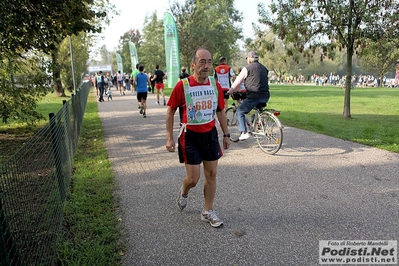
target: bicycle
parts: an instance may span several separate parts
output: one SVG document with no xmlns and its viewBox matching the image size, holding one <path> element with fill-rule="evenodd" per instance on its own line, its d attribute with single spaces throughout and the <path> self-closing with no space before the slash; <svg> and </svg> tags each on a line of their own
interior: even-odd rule
<svg viewBox="0 0 399 266">
<path fill-rule="evenodd" d="M 283 139 L 283 127 L 280 121 L 277 117 L 281 112 L 270 108 L 264 108 L 268 105 L 265 103 L 257 105 L 251 112 L 247 114 L 245 119 L 248 132 L 257 140 L 257 143 L 261 150 L 268 154 L 272 155 L 278 152 L 281 147 Z M 238 142 L 240 133 L 238 129 L 238 123 L 236 115 L 236 111 L 238 107 L 234 102 L 232 106 L 225 110 L 231 141 Z M 241 103 L 242 99 L 238 102 Z"/>
</svg>

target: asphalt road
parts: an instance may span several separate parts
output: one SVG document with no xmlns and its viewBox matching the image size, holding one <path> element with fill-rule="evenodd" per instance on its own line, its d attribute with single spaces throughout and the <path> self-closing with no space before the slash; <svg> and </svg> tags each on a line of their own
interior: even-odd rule
<svg viewBox="0 0 399 266">
<path fill-rule="evenodd" d="M 267 155 L 258 148 L 254 139 L 232 144 L 219 161 L 218 172 L 218 185 L 214 208 L 225 223 L 222 228 L 214 228 L 200 220 L 203 198 L 203 176 L 195 189 L 190 190 L 188 207 L 182 212 L 178 211 L 176 201 L 185 171 L 184 165 L 179 163 L 177 153 L 168 153 L 165 148 L 165 107 L 156 105 L 155 95 L 149 94 L 147 118 L 143 118 L 138 111 L 136 98 L 130 93 L 122 97 L 114 91 L 113 101 L 99 103 L 99 113 L 105 133 L 105 144 L 115 175 L 118 189 L 116 193 L 120 200 L 120 213 L 126 247 L 122 265 L 305 265 L 319 265 L 319 240 L 399 240 L 399 154 L 393 153 L 290 127 L 285 127 L 282 149 L 276 155 Z M 282 112 L 280 119 L 284 125 L 284 106 L 278 106 Z M 174 124 L 177 139 L 178 123 Z"/>
</svg>

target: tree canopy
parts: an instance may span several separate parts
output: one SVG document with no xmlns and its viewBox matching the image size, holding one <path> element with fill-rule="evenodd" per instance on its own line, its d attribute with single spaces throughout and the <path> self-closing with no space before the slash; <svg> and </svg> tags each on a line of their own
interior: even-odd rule
<svg viewBox="0 0 399 266">
<path fill-rule="evenodd" d="M 95 1 L 91 0 L 42 0 L 36 1 L 14 0 L 12 1 L 1 1 L 0 8 L 0 53 L 9 52 L 23 53 L 34 49 L 42 51 L 48 54 L 67 36 L 78 33 L 82 31 L 93 32 L 100 32 L 102 27 L 93 22 L 106 17 L 106 13 L 103 9 L 93 8 Z"/>
<path fill-rule="evenodd" d="M 242 30 L 241 26 L 242 18 L 242 13 L 237 10 L 234 5 L 234 0 L 222 0 L 224 1 L 212 0 L 201 1 L 195 0 L 187 0 L 183 3 L 176 1 L 171 4 L 168 10 L 175 17 L 178 32 L 180 48 L 180 57 L 182 66 L 188 67 L 190 64 L 192 53 L 200 47 L 204 47 L 211 51 L 213 55 L 215 64 L 219 63 L 219 57 L 223 56 L 232 61 L 239 52 L 238 42 L 242 37 Z M 135 34 L 140 38 L 133 41 L 136 45 L 139 57 L 139 62 L 146 66 L 146 70 L 153 69 L 158 64 L 162 70 L 166 67 L 165 57 L 163 17 L 159 19 L 155 11 L 146 17 L 143 25 L 142 36 L 139 31 Z M 128 39 L 123 37 L 117 51 L 123 55 L 123 61 L 129 61 L 128 54 L 123 52 Z M 126 32 L 123 36 L 130 35 Z"/>
<path fill-rule="evenodd" d="M 366 43 L 366 48 L 360 52 L 361 59 L 361 65 L 363 69 L 370 71 L 377 70 L 378 72 L 378 76 L 382 81 L 385 75 L 394 69 L 398 59 L 399 59 L 399 39 L 391 39 L 391 32 L 385 30 L 381 34 L 379 39 L 375 41 L 369 39 Z"/>
<path fill-rule="evenodd" d="M 272 0 L 270 6 L 270 12 L 266 10 L 264 4 L 259 4 L 258 9 L 260 17 L 259 22 L 270 27 L 275 34 L 287 44 L 292 44 L 292 49 L 287 49 L 287 55 L 293 55 L 297 52 L 301 53 L 308 57 L 315 52 L 316 49 L 321 49 L 321 60 L 326 57 L 334 58 L 336 49 L 346 49 L 347 58 L 346 62 L 347 66 L 347 82 L 344 103 L 343 117 L 347 118 L 351 117 L 350 108 L 350 97 L 352 69 L 352 59 L 355 52 L 364 48 L 364 45 L 367 40 L 377 40 L 381 37 L 381 33 L 388 28 L 392 34 L 391 38 L 397 39 L 399 37 L 398 33 L 399 15 L 397 11 L 399 7 L 398 1 L 386 0 L 299 0 Z"/>
<path fill-rule="evenodd" d="M 184 65 L 189 66 L 193 52 L 200 47 L 206 47 L 213 55 L 214 62 L 218 63 L 219 56 L 224 56 L 230 61 L 239 51 L 237 43 L 242 37 L 242 29 L 240 24 L 242 21 L 242 13 L 235 9 L 234 0 L 223 0 L 225 1 L 211 0 L 202 1 L 196 0 L 187 0 L 182 4 L 175 2 L 170 6 L 171 14 L 175 17 L 179 36 L 181 59 Z"/>
<path fill-rule="evenodd" d="M 137 49 L 140 64 L 144 65 L 147 72 L 152 72 L 155 70 L 155 66 L 159 65 L 161 70 L 166 68 L 165 47 L 163 22 L 162 18 L 158 18 L 156 12 L 154 12 L 146 17 L 144 22 L 142 39 L 139 42 Z"/>
<path fill-rule="evenodd" d="M 105 10 L 112 10 L 112 5 L 106 0 L 29 0 L 0 1 L 0 81 L 2 93 L 0 95 L 0 116 L 4 122 L 11 118 L 17 119 L 27 122 L 40 118 L 39 114 L 35 112 L 36 101 L 50 91 L 50 83 L 59 89 L 60 95 L 64 95 L 61 83 L 61 66 L 58 58 L 64 56 L 59 53 L 62 41 L 68 36 L 77 35 L 82 32 L 101 32 L 102 22 L 109 20 Z M 48 74 L 53 73 L 53 83 L 48 82 Z M 88 53 L 87 57 L 82 60 L 88 60 Z"/>
<path fill-rule="evenodd" d="M 136 46 L 136 50 L 139 45 L 139 41 L 141 37 L 141 35 L 138 29 L 132 30 L 134 29 L 132 29 L 128 31 L 122 36 L 121 37 L 119 41 L 119 50 L 122 58 L 126 59 L 122 61 L 124 73 L 131 73 L 135 68 L 135 66 L 132 66 L 131 61 L 130 51 L 129 44 L 128 44 L 131 40 Z M 116 57 L 114 57 L 115 59 L 116 61 Z"/>
</svg>

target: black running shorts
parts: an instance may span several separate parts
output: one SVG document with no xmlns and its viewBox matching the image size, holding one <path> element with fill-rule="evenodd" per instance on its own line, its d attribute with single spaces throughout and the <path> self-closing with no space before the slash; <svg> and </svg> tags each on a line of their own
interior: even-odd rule
<svg viewBox="0 0 399 266">
<path fill-rule="evenodd" d="M 138 92 L 136 96 L 138 101 L 147 100 L 147 96 L 149 94 L 146 92 Z"/>
<path fill-rule="evenodd" d="M 183 163 L 193 165 L 201 164 L 202 161 L 211 161 L 218 160 L 223 154 L 221 148 L 219 144 L 218 134 L 215 126 L 210 132 L 200 133 L 188 130 L 185 132 L 183 131 L 178 140 L 178 150 L 180 163 Z"/>
</svg>

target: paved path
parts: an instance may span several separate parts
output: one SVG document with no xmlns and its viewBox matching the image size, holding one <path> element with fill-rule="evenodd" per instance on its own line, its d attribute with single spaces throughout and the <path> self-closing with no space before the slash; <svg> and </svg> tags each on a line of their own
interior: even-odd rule
<svg viewBox="0 0 399 266">
<path fill-rule="evenodd" d="M 318 257 L 319 240 L 399 240 L 399 154 L 393 153 L 285 126 L 283 148 L 274 156 L 267 155 L 258 149 L 254 139 L 232 144 L 219 162 L 217 193 L 214 206 L 224 223 L 222 228 L 213 228 L 199 219 L 203 201 L 202 193 L 203 176 L 195 189 L 190 190 L 188 207 L 181 213 L 177 210 L 176 201 L 182 179 L 185 175 L 184 166 L 178 162 L 177 153 L 168 153 L 165 148 L 165 113 L 166 107 L 155 105 L 155 95 L 149 94 L 147 119 L 139 115 L 136 98 L 130 94 L 123 96 L 114 93 L 114 101 L 99 103 L 99 112 L 105 132 L 105 145 L 116 176 L 117 193 L 120 198 L 120 210 L 127 246 L 122 265 L 305 265 L 319 265 Z M 284 123 L 284 108 L 280 107 L 282 114 L 280 118 Z M 178 127 L 176 123 L 175 130 L 177 136 Z"/>
</svg>

